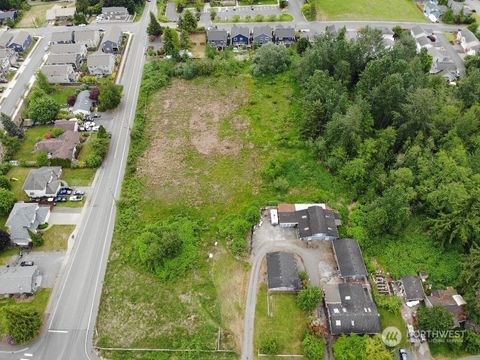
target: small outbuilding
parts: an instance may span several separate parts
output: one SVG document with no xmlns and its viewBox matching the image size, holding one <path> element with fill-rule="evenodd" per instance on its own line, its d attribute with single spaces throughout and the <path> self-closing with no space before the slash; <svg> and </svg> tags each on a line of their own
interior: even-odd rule
<svg viewBox="0 0 480 360">
<path fill-rule="evenodd" d="M 425 295 L 421 279 L 416 276 L 406 276 L 401 279 L 404 289 L 405 299 L 407 303 L 411 302 L 415 302 L 424 301 Z"/>
<path fill-rule="evenodd" d="M 270 292 L 298 292 L 301 288 L 301 281 L 298 273 L 297 262 L 293 253 L 283 252 L 272 252 L 267 254 L 267 266 L 268 288 Z"/>
<path fill-rule="evenodd" d="M 363 258 L 360 247 L 357 241 L 353 239 L 346 238 L 344 239 L 338 239 L 333 242 L 334 255 L 340 272 L 340 276 L 345 280 L 367 280 L 368 274 Z"/>
</svg>

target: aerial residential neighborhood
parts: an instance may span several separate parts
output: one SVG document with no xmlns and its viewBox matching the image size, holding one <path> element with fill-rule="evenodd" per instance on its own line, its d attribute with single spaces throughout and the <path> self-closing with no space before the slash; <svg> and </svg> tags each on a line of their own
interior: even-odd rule
<svg viewBox="0 0 480 360">
<path fill-rule="evenodd" d="M 112 359 L 186 359 L 429 360 L 480 360 L 480 144 L 480 0 L 392 0 L 386 3 L 370 0 L 237 0 L 27 1 L 6 0 L 0 3 L 0 278 L 0 359 Z"/>
</svg>

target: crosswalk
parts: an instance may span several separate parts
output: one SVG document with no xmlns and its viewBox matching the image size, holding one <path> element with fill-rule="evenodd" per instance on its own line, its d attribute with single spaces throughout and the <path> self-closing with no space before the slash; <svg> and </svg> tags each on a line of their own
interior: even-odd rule
<svg viewBox="0 0 480 360">
<path fill-rule="evenodd" d="M 21 360 L 31 360 L 33 358 L 33 354 L 29 353 L 24 353 L 23 356 L 25 356 L 19 359 Z"/>
</svg>

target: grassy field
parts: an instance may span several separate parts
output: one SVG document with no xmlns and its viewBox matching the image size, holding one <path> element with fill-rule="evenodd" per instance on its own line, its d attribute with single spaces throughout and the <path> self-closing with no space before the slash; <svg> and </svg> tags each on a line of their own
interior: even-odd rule
<svg viewBox="0 0 480 360">
<path fill-rule="evenodd" d="M 26 130 L 24 140 L 19 150 L 15 156 L 15 160 L 22 161 L 31 161 L 35 160 L 35 155 L 36 155 L 33 151 L 36 143 L 44 138 L 45 134 L 53 129 L 53 126 L 35 126 Z"/>
<path fill-rule="evenodd" d="M 43 2 L 31 3 L 31 8 L 25 13 L 20 21 L 17 25 L 17 27 L 38 27 L 44 25 L 46 22 L 46 11 L 57 5 L 64 7 L 70 7 L 75 6 L 75 2 L 59 1 L 57 2 L 53 1 L 51 2 Z"/>
<path fill-rule="evenodd" d="M 7 176 L 10 180 L 12 185 L 12 190 L 16 196 L 18 201 L 24 201 L 28 200 L 28 196 L 23 190 L 23 186 L 26 178 L 31 169 L 22 167 L 12 167 L 7 174 Z"/>
<path fill-rule="evenodd" d="M 402 336 L 401 341 L 399 347 L 406 348 L 410 348 L 410 345 L 408 341 L 407 334 L 407 330 L 406 325 L 400 313 L 401 312 L 393 313 L 379 307 L 378 309 L 380 316 L 382 329 L 392 326 L 398 328 L 401 332 Z"/>
<path fill-rule="evenodd" d="M 417 8 L 413 0 L 394 0 L 387 2 L 380 0 L 349 0 L 345 1 L 327 0 L 314 0 L 317 10 L 317 16 L 318 20 L 374 20 L 397 21 L 405 21 L 426 22 L 426 19 L 422 12 Z"/>
<path fill-rule="evenodd" d="M 192 43 L 192 47 L 191 51 L 192 53 L 194 58 L 204 58 L 205 56 L 206 44 L 206 37 L 205 33 L 192 33 L 194 34 L 190 34 L 190 39 Z"/>
<path fill-rule="evenodd" d="M 293 355 L 302 354 L 302 341 L 306 332 L 308 323 L 308 314 L 298 308 L 296 301 L 296 295 L 292 294 L 276 294 L 268 296 L 267 288 L 266 284 L 262 284 L 258 294 L 255 319 L 255 338 L 254 353 L 258 352 L 262 340 L 273 338 L 278 342 L 280 348 L 279 353 Z"/>
<path fill-rule="evenodd" d="M 448 343 L 440 342 L 431 342 L 430 340 L 429 345 L 430 351 L 433 357 L 437 360 L 450 360 L 459 359 L 465 357 L 469 355 L 479 355 L 477 354 L 470 354 L 457 347 L 457 349 L 453 349 Z"/>
<path fill-rule="evenodd" d="M 73 225 L 54 225 L 50 227 L 50 228 L 43 232 L 44 244 L 41 246 L 35 248 L 35 251 L 60 251 L 67 250 L 68 243 L 68 239 L 71 234 L 76 227 Z"/>
<path fill-rule="evenodd" d="M 62 179 L 67 182 L 69 186 L 90 186 L 94 178 L 96 173 L 96 169 L 86 168 L 64 168 L 63 170 Z"/>
</svg>

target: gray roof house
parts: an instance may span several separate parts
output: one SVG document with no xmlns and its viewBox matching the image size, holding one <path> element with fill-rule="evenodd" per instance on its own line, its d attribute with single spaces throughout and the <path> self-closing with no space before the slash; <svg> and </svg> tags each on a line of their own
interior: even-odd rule
<svg viewBox="0 0 480 360">
<path fill-rule="evenodd" d="M 341 277 L 346 280 L 360 280 L 368 278 L 368 274 L 358 242 L 353 239 L 346 238 L 344 239 L 338 239 L 333 242 L 333 249 L 338 268 L 339 268 Z"/>
<path fill-rule="evenodd" d="M 18 246 L 28 247 L 31 243 L 29 231 L 36 232 L 39 225 L 43 224 L 49 220 L 50 210 L 48 206 L 41 206 L 36 203 L 29 203 L 18 202 L 14 206 L 10 213 L 6 223 L 8 229 L 11 237 L 11 241 Z"/>
<path fill-rule="evenodd" d="M 44 139 L 36 143 L 34 147 L 34 152 L 43 151 L 47 153 L 49 159 L 59 159 L 74 160 L 76 155 L 77 147 L 80 143 L 80 136 L 79 132 L 75 131 L 67 130 L 59 136 L 55 138 Z"/>
<path fill-rule="evenodd" d="M 22 52 L 28 49 L 31 45 L 33 40 L 31 35 L 25 31 L 20 31 L 15 34 L 13 38 L 9 43 L 8 47 L 13 49 L 17 52 Z"/>
<path fill-rule="evenodd" d="M 299 277 L 296 259 L 293 253 L 283 252 L 271 252 L 266 255 L 267 262 L 268 290 L 276 292 L 295 292 L 301 290 L 301 282 Z"/>
<path fill-rule="evenodd" d="M 71 83 L 76 81 L 78 77 L 74 70 L 73 66 L 70 64 L 66 64 L 62 65 L 46 65 L 42 68 L 42 72 L 48 79 L 49 83 L 56 84 L 64 84 Z"/>
<path fill-rule="evenodd" d="M 51 36 L 51 40 L 53 44 L 68 44 L 73 43 L 73 31 L 69 30 L 65 30 L 67 31 L 61 31 L 53 32 Z"/>
<path fill-rule="evenodd" d="M 341 283 L 339 284 L 328 284 L 324 286 L 325 296 L 325 302 L 327 310 L 330 330 L 331 335 L 350 334 L 376 334 L 381 332 L 380 316 L 377 310 L 376 306 L 367 289 L 360 284 L 354 283 Z"/>
<path fill-rule="evenodd" d="M 270 26 L 266 25 L 267 26 L 258 26 L 253 29 L 253 43 L 259 45 L 270 42 L 273 40 L 272 29 Z"/>
<path fill-rule="evenodd" d="M 423 285 L 421 279 L 417 276 L 406 276 L 401 279 L 403 286 L 405 295 L 405 299 L 407 302 L 416 301 L 420 301 L 424 300 L 425 296 Z"/>
<path fill-rule="evenodd" d="M 46 11 L 46 20 L 49 21 L 64 20 L 71 19 L 75 15 L 76 9 L 75 7 L 62 7 L 58 5 L 54 5 L 52 8 Z"/>
<path fill-rule="evenodd" d="M 128 9 L 124 7 L 103 7 L 102 10 L 102 14 L 104 18 L 104 19 L 111 20 L 125 20 L 128 18 L 129 14 Z"/>
<path fill-rule="evenodd" d="M 8 45 L 13 38 L 13 34 L 11 32 L 7 31 L 1 31 L 0 34 L 0 48 L 7 48 Z"/>
<path fill-rule="evenodd" d="M 275 44 L 282 44 L 286 46 L 290 46 L 292 44 L 296 42 L 295 32 L 294 28 L 290 27 L 277 27 L 274 31 L 273 35 Z"/>
<path fill-rule="evenodd" d="M 75 115 L 81 114 L 82 115 L 88 115 L 91 113 L 90 109 L 92 108 L 93 104 L 93 100 L 90 99 L 90 94 L 89 90 L 82 90 L 77 96 L 76 101 L 72 109 L 72 113 Z"/>
<path fill-rule="evenodd" d="M 216 30 L 208 30 L 207 33 L 207 38 L 208 44 L 214 47 L 218 50 L 222 50 L 226 48 L 227 46 L 228 33 L 224 30 L 220 30 L 214 29 Z"/>
<path fill-rule="evenodd" d="M 52 54 L 49 54 L 46 62 L 46 65 L 65 65 L 69 64 L 72 65 L 75 70 L 79 70 L 82 62 L 81 54 L 76 53 L 54 54 L 50 53 Z"/>
<path fill-rule="evenodd" d="M 9 20 L 14 20 L 16 19 L 18 15 L 18 11 L 16 10 L 10 10 L 8 11 L 0 11 L 0 24 L 4 24 L 5 23 Z"/>
<path fill-rule="evenodd" d="M 86 57 L 87 53 L 87 49 L 84 45 L 80 44 L 52 44 L 50 47 L 50 53 L 55 54 L 77 53 L 81 55 L 82 59 Z"/>
<path fill-rule="evenodd" d="M 74 33 L 74 41 L 76 44 L 80 44 L 84 45 L 88 48 L 97 48 L 100 42 L 100 32 L 96 30 L 76 30 Z"/>
<path fill-rule="evenodd" d="M 233 26 L 230 33 L 231 35 L 231 45 L 234 46 L 248 46 L 250 43 L 250 31 L 248 27 L 238 26 Z"/>
<path fill-rule="evenodd" d="M 4 48 L 0 48 L 0 73 L 4 74 L 8 71 L 11 66 L 16 64 L 17 62 L 17 53 L 12 49 Z"/>
<path fill-rule="evenodd" d="M 108 53 L 118 53 L 120 50 L 122 39 L 123 33 L 121 29 L 117 26 L 115 26 L 106 31 L 103 38 L 101 46 L 103 52 Z"/>
<path fill-rule="evenodd" d="M 466 28 L 460 30 L 457 34 L 457 41 L 459 41 L 463 51 L 469 55 L 475 55 L 480 52 L 480 42 L 473 32 Z"/>
<path fill-rule="evenodd" d="M 438 48 L 432 47 L 427 49 L 429 53 L 432 57 L 432 65 L 430 70 L 430 74 L 442 76 L 444 78 L 449 82 L 454 82 L 458 79 L 459 75 L 459 71 L 456 65 L 443 48 Z"/>
<path fill-rule="evenodd" d="M 24 267 L 19 266 L 11 267 L 0 267 L 0 295 L 34 294 L 40 286 L 42 278 L 39 271 L 38 267 L 36 265 Z"/>
<path fill-rule="evenodd" d="M 62 168 L 59 166 L 55 166 L 51 167 L 41 167 L 37 169 L 31 169 L 27 177 L 23 186 L 23 189 L 28 196 L 32 198 L 45 197 L 55 196 L 58 192 L 61 186 L 60 178 L 62 174 Z"/>
<path fill-rule="evenodd" d="M 88 55 L 87 60 L 87 66 L 90 74 L 92 75 L 101 76 L 110 75 L 113 73 L 115 66 L 115 56 L 112 54 L 98 53 Z"/>
</svg>

